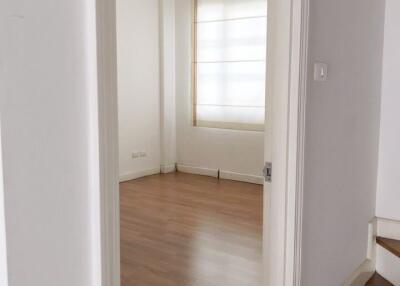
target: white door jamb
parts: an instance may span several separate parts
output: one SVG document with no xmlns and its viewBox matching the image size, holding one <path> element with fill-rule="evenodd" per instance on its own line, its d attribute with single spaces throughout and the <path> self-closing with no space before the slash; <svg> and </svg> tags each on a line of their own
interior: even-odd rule
<svg viewBox="0 0 400 286">
<path fill-rule="evenodd" d="M 264 213 L 264 257 L 265 281 L 264 286 L 301 286 L 301 249 L 302 227 L 303 194 L 304 149 L 306 102 L 307 65 L 308 29 L 308 20 L 309 0 L 269 0 L 268 13 L 268 48 L 267 119 L 266 126 L 270 137 L 272 153 L 266 152 L 266 160 L 271 160 L 273 165 L 272 178 L 272 183 L 265 186 Z"/>
<path fill-rule="evenodd" d="M 6 233 L 5 207 L 4 196 L 4 190 L 3 171 L 3 167 L 1 141 L 1 129 L 0 132 L 0 286 L 8 286 L 8 277 L 7 256 Z"/>
</svg>

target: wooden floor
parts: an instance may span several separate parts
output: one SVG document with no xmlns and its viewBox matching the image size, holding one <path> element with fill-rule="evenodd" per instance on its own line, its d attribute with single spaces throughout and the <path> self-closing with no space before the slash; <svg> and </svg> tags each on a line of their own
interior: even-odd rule
<svg viewBox="0 0 400 286">
<path fill-rule="evenodd" d="M 120 184 L 121 218 L 121 256 L 122 286 L 261 286 L 262 232 L 262 187 L 257 185 L 216 179 L 215 178 L 178 173 L 165 175 L 156 175 Z"/>
<path fill-rule="evenodd" d="M 377 273 L 376 272 L 370 280 L 369 280 L 365 286 L 395 286 L 392 284 Z"/>
</svg>

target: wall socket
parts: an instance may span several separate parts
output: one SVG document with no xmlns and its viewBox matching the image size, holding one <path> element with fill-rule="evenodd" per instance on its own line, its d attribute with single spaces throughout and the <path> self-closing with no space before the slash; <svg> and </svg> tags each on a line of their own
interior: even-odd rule
<svg viewBox="0 0 400 286">
<path fill-rule="evenodd" d="M 132 155 L 132 159 L 135 159 L 147 157 L 147 153 L 144 151 L 140 151 L 136 152 L 133 152 Z"/>
</svg>

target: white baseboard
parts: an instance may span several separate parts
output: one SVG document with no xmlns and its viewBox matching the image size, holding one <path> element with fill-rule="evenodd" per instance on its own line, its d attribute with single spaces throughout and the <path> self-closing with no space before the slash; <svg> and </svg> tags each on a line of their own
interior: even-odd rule
<svg viewBox="0 0 400 286">
<path fill-rule="evenodd" d="M 381 218 L 377 218 L 377 236 L 393 239 L 400 240 L 400 221 L 393 220 Z"/>
<path fill-rule="evenodd" d="M 160 173 L 160 168 L 155 168 L 153 169 L 145 170 L 136 172 L 121 174 L 119 178 L 120 180 L 120 182 L 124 182 L 136 179 L 147 176 L 158 174 Z"/>
<path fill-rule="evenodd" d="M 168 165 L 161 165 L 161 173 L 164 174 L 176 172 L 176 164 L 172 164 Z"/>
<path fill-rule="evenodd" d="M 200 167 L 191 166 L 179 164 L 177 164 L 177 171 L 181 172 L 200 175 L 215 177 L 218 177 L 222 179 L 232 180 L 250 183 L 258 184 L 263 185 L 264 181 L 263 177 L 253 175 L 237 173 L 229 171 L 226 171 L 215 169 Z"/>
<path fill-rule="evenodd" d="M 379 274 L 394 285 L 399 286 L 400 284 L 400 258 L 395 255 L 379 245 L 377 247 L 377 254 L 376 269 Z"/>
<path fill-rule="evenodd" d="M 377 227 L 377 219 L 375 218 L 371 220 L 368 226 L 368 239 L 367 254 L 367 258 L 368 260 L 372 260 L 375 265 L 376 251 L 376 247 Z"/>
<path fill-rule="evenodd" d="M 372 277 L 376 270 L 376 245 L 377 225 L 377 221 L 375 218 L 370 221 L 369 225 L 368 236 L 368 242 L 367 257 L 365 261 L 353 272 L 343 285 L 344 286 L 364 286 L 368 280 Z"/>
<path fill-rule="evenodd" d="M 227 171 L 220 170 L 220 178 L 223 179 L 233 180 L 238 181 L 256 184 L 263 185 L 264 183 L 264 178 L 260 176 L 251 175 L 247 174 L 243 174 Z"/>
<path fill-rule="evenodd" d="M 218 176 L 222 179 L 232 180 L 250 183 L 256 184 L 263 185 L 264 181 L 264 177 L 246 174 L 242 174 L 228 171 L 220 171 L 217 169 L 198 167 L 191 166 L 179 164 L 172 164 L 170 165 L 163 165 L 159 168 L 157 168 L 135 172 L 122 174 L 120 176 L 120 182 L 124 182 L 132 180 L 151 175 L 162 173 L 171 173 L 177 171 L 185 173 L 195 174 L 200 175 L 209 176 L 217 178 Z"/>
<path fill-rule="evenodd" d="M 349 278 L 344 284 L 343 282 L 343 286 L 365 286 L 365 285 L 375 272 L 375 264 L 373 260 L 366 259 Z"/>
<path fill-rule="evenodd" d="M 198 167 L 190 166 L 185 165 L 177 164 L 177 170 L 180 172 L 194 174 L 208 176 L 214 177 L 218 177 L 218 169 L 214 169 Z"/>
</svg>

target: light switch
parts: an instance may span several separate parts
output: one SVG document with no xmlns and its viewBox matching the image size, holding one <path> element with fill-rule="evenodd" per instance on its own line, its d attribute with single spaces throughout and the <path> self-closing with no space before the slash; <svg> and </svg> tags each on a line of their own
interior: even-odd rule
<svg viewBox="0 0 400 286">
<path fill-rule="evenodd" d="M 328 72 L 328 65 L 324 63 L 315 63 L 314 66 L 314 80 L 317 81 L 325 81 L 327 80 Z"/>
</svg>

